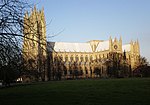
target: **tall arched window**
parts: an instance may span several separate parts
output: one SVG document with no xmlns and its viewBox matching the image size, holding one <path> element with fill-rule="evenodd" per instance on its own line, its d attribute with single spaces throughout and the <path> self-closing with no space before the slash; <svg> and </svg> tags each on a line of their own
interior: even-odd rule
<svg viewBox="0 0 150 105">
<path fill-rule="evenodd" d="M 107 58 L 108 60 L 108 56 L 109 56 L 107 53 Z"/>
<path fill-rule="evenodd" d="M 95 54 L 95 60 L 97 61 L 98 58 Z"/>
<path fill-rule="evenodd" d="M 72 63 L 73 59 L 73 55 L 71 55 L 70 60 Z"/>
<path fill-rule="evenodd" d="M 88 56 L 86 54 L 85 61 L 88 62 Z"/>
<path fill-rule="evenodd" d="M 99 55 L 99 61 L 101 61 L 101 55 Z"/>
<path fill-rule="evenodd" d="M 93 59 L 92 54 L 90 57 L 90 60 L 92 63 Z"/>
<path fill-rule="evenodd" d="M 99 58 L 101 58 L 101 55 L 99 53 Z"/>
<path fill-rule="evenodd" d="M 81 62 L 83 61 L 83 57 L 82 54 L 80 58 Z"/>
<path fill-rule="evenodd" d="M 79 60 L 78 56 L 76 55 L 75 57 L 75 61 L 78 62 Z"/>
<path fill-rule="evenodd" d="M 68 56 L 66 54 L 65 59 L 65 61 L 68 61 Z"/>
</svg>

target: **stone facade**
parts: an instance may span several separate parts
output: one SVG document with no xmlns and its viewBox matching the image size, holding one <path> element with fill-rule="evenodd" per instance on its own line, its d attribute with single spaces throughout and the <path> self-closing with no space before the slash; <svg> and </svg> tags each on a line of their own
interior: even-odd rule
<svg viewBox="0 0 150 105">
<path fill-rule="evenodd" d="M 44 13 L 44 9 L 38 11 L 35 6 L 30 15 L 27 11 L 24 18 L 24 31 L 23 29 L 24 34 L 23 51 L 23 55 L 24 61 L 28 70 L 38 71 L 38 72 L 40 79 L 48 80 L 47 79 L 47 75 L 44 75 L 47 73 L 46 68 L 47 51 L 46 32 L 46 25 Z"/>
<path fill-rule="evenodd" d="M 36 71 L 40 74 L 40 78 L 45 80 L 52 79 L 57 79 L 58 77 L 67 78 L 80 78 L 107 77 L 111 76 L 120 75 L 125 72 L 127 71 L 131 73 L 126 73 L 128 74 L 132 74 L 131 72 L 138 66 L 139 62 L 140 52 L 139 44 L 138 40 L 134 42 L 132 41 L 128 44 L 122 45 L 122 40 L 121 36 L 120 39 L 114 38 L 113 40 L 110 36 L 109 40 L 103 41 L 105 40 L 92 40 L 85 43 L 77 43 L 55 42 L 47 42 L 46 39 L 46 32 L 45 21 L 44 12 L 43 8 L 42 11 L 37 11 L 36 6 L 32 11 L 30 15 L 27 12 L 24 19 L 24 34 L 25 36 L 23 46 L 23 55 L 25 62 L 27 62 L 26 66 L 31 70 L 32 69 Z M 125 70 L 125 71 L 121 71 L 121 70 Z"/>
<path fill-rule="evenodd" d="M 123 45 L 122 44 L 122 39 L 117 40 L 117 38 L 113 39 L 110 36 L 109 40 L 105 41 L 101 40 L 92 40 L 86 43 L 76 43 L 56 42 L 48 42 L 48 47 L 52 62 L 51 63 L 52 70 L 50 71 L 54 72 L 54 74 L 60 71 L 61 71 L 62 74 L 64 78 L 74 78 L 75 74 L 75 72 L 78 72 L 78 77 L 80 73 L 82 74 L 81 77 L 97 77 L 95 76 L 102 77 L 108 77 L 109 73 L 108 69 L 118 65 L 117 69 L 121 70 L 121 66 L 125 64 L 127 67 L 127 71 L 129 71 L 131 72 L 138 66 L 139 62 L 140 53 L 139 50 L 139 45 L 138 41 L 132 42 L 132 40 L 129 44 Z M 98 71 L 99 69 L 99 73 L 97 74 L 95 73 L 97 68 Z M 114 58 L 117 57 L 116 59 Z"/>
</svg>

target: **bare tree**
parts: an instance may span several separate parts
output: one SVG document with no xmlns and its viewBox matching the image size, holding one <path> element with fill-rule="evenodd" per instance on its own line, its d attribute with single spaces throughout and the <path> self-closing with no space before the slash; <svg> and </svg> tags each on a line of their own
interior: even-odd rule
<svg viewBox="0 0 150 105">
<path fill-rule="evenodd" d="M 24 38 L 23 31 L 23 21 L 24 13 L 28 7 L 29 5 L 23 0 L 0 0 L 0 80 L 2 80 L 7 84 L 13 80 L 14 80 L 19 77 L 20 71 L 22 68 L 22 50 L 21 48 L 22 42 L 23 36 Z"/>
</svg>

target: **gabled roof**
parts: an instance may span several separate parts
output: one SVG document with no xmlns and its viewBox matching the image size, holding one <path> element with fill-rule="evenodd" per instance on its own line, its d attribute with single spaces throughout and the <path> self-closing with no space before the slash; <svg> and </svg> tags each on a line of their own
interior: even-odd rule
<svg viewBox="0 0 150 105">
<path fill-rule="evenodd" d="M 50 51 L 63 52 L 92 52 L 92 50 L 90 44 L 91 43 L 75 43 L 61 42 L 48 42 L 48 47 Z"/>
<path fill-rule="evenodd" d="M 48 49 L 49 51 L 62 52 L 93 52 L 91 47 L 90 43 L 76 43 L 62 42 L 48 42 Z M 98 42 L 100 43 L 98 44 L 96 49 L 95 52 L 106 51 L 104 50 L 109 50 L 109 40 L 107 41 Z M 124 45 L 122 47 L 122 51 L 126 51 L 127 52 L 131 51 L 131 45 L 129 44 Z"/>
<path fill-rule="evenodd" d="M 104 42 L 99 42 L 99 43 L 96 49 L 96 52 L 101 51 L 109 50 L 109 41 L 102 41 Z"/>
</svg>

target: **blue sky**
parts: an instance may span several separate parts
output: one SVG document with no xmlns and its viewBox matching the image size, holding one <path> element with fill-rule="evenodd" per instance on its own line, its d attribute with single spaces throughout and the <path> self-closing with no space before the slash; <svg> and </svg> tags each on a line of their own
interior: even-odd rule
<svg viewBox="0 0 150 105">
<path fill-rule="evenodd" d="M 86 42 L 93 39 L 100 40 L 107 40 L 110 36 L 119 38 L 121 35 L 123 40 L 123 44 L 128 43 L 132 40 L 139 40 L 141 52 L 141 55 L 144 56 L 150 61 L 150 6 L 150 0 L 32 0 L 32 3 L 36 4 L 38 9 L 44 8 L 47 26 L 47 35 L 58 35 L 56 36 L 47 40 L 53 41 L 74 42 Z"/>
</svg>

